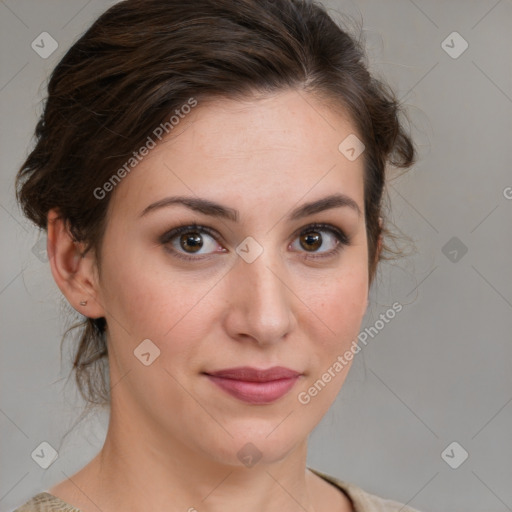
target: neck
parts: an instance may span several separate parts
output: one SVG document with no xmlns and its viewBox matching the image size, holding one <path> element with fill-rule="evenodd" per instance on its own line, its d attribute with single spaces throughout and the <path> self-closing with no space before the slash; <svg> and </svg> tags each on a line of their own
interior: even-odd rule
<svg viewBox="0 0 512 512">
<path fill-rule="evenodd" d="M 259 462 L 251 467 L 224 464 L 190 446 L 186 446 L 168 434 L 134 423 L 113 407 L 105 443 L 101 451 L 91 464 L 97 467 L 90 473 L 97 476 L 97 488 L 101 489 L 98 506 L 104 511 L 117 510 L 160 510 L 198 512 L 227 512 L 243 510 L 247 512 L 278 512 L 314 511 L 314 496 L 311 473 L 306 470 L 307 439 L 301 443 L 282 460 L 270 463 Z"/>
</svg>

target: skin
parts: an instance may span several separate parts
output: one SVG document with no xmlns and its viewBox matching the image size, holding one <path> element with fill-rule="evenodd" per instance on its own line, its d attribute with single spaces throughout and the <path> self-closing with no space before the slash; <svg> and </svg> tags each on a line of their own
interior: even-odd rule
<svg viewBox="0 0 512 512">
<path fill-rule="evenodd" d="M 48 249 L 54 278 L 71 305 L 86 316 L 107 318 L 109 359 L 112 388 L 111 416 L 105 443 L 99 454 L 83 469 L 49 491 L 85 512 L 131 510 L 247 511 L 352 510 L 344 494 L 306 469 L 307 438 L 336 398 L 350 367 L 350 363 L 305 406 L 298 401 L 298 394 L 310 388 L 356 340 L 368 302 L 368 260 L 364 213 L 363 157 L 351 162 L 337 150 L 341 141 L 355 130 L 349 120 L 303 92 L 289 91 L 242 102 L 224 99 L 199 104 L 179 125 L 177 135 L 158 145 L 112 192 L 99 269 L 93 251 L 80 258 L 80 244 L 74 243 L 55 209 L 48 216 Z M 270 405 L 252 405 L 233 398 L 200 373 L 244 365 L 263 368 L 279 365 L 300 371 L 303 375 L 286 395 Z M 195 222 L 212 228 L 223 237 L 216 239 L 204 233 L 202 255 L 209 253 L 209 259 L 193 262 L 177 259 L 158 239 L 170 229 Z M 239 210 L 239 222 L 217 218 L 177 205 L 156 209 L 141 217 L 141 212 L 149 205 L 171 195 L 199 196 Z M 340 227 L 352 240 L 334 256 L 309 260 L 310 255 L 330 251 L 336 244 L 334 235 L 322 230 L 322 246 L 309 252 L 300 242 L 300 231 L 315 221 Z M 285 217 L 296 207 L 334 193 L 342 192 L 358 203 L 360 214 L 348 207 L 332 208 L 291 222 Z M 234 250 L 249 235 L 265 249 L 253 263 L 246 263 Z M 133 352 L 147 338 L 160 348 L 160 356 L 149 366 L 142 365 Z M 236 455 L 250 441 L 262 455 L 258 463 L 248 469 Z M 176 236 L 172 248 L 187 254 Z"/>
</svg>

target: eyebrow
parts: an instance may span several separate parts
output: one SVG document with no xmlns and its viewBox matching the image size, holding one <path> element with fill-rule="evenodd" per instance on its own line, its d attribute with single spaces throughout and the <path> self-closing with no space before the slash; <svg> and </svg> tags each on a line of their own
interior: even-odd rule
<svg viewBox="0 0 512 512">
<path fill-rule="evenodd" d="M 171 196 L 155 202 L 146 207 L 139 216 L 142 217 L 150 212 L 177 204 L 182 205 L 190 209 L 210 216 L 222 218 L 236 222 L 239 220 L 239 211 L 203 198 L 183 196 Z M 357 202 L 345 194 L 337 193 L 325 197 L 321 199 L 304 204 L 296 208 L 288 215 L 288 219 L 292 221 L 326 210 L 341 207 L 347 207 L 353 210 L 360 216 L 361 210 Z"/>
</svg>

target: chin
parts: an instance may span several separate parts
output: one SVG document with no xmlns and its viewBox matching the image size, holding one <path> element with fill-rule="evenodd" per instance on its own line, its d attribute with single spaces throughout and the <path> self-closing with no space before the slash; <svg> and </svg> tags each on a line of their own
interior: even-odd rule
<svg viewBox="0 0 512 512">
<path fill-rule="evenodd" d="M 231 435 L 226 434 L 205 446 L 200 447 L 201 451 L 206 451 L 211 459 L 218 463 L 228 466 L 245 467 L 249 468 L 259 465 L 272 464 L 284 460 L 298 445 L 306 440 L 308 433 L 301 431 L 291 431 L 289 427 L 295 427 L 291 421 L 287 429 L 283 425 L 276 428 L 282 418 L 277 421 L 259 421 L 254 419 L 242 422 L 237 422 L 237 425 L 226 425 L 226 429 Z"/>
</svg>

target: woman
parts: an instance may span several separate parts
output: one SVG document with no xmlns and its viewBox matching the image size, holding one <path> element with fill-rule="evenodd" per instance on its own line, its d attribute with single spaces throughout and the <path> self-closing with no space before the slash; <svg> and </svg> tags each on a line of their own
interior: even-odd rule
<svg viewBox="0 0 512 512">
<path fill-rule="evenodd" d="M 61 510 L 114 512 L 121 510 L 370 511 L 412 510 L 306 466 L 308 435 L 324 416 L 342 386 L 353 358 L 339 359 L 339 355 L 357 351 L 355 342 L 368 301 L 368 292 L 385 247 L 381 202 L 387 164 L 407 168 L 414 160 L 414 146 L 398 120 L 399 107 L 390 91 L 368 74 L 359 45 L 330 19 L 322 7 L 300 0 L 193 0 L 126 0 L 107 10 L 66 54 L 50 78 L 46 107 L 36 130 L 37 143 L 18 174 L 18 198 L 27 216 L 47 232 L 49 261 L 55 281 L 70 304 L 84 317 L 74 365 L 78 386 L 89 403 L 110 405 L 110 422 L 104 446 L 98 455 L 79 472 L 29 501 L 17 511 Z"/>
</svg>

